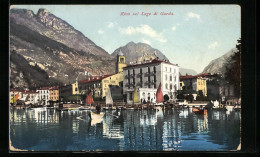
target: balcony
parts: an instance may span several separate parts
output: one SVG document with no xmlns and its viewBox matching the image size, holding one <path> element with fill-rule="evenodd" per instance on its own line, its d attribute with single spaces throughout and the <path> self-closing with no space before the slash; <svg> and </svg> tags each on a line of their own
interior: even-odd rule
<svg viewBox="0 0 260 157">
<path fill-rule="evenodd" d="M 145 76 L 152 76 L 156 75 L 156 72 L 147 72 L 146 71 Z"/>
</svg>

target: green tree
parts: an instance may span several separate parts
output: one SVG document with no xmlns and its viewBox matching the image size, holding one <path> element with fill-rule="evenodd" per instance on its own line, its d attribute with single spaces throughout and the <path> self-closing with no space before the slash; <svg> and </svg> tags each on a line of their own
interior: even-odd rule
<svg viewBox="0 0 260 157">
<path fill-rule="evenodd" d="M 169 100 L 169 97 L 166 93 L 164 96 L 164 100 L 165 102 Z"/>
<path fill-rule="evenodd" d="M 237 46 L 236 44 L 237 52 L 233 53 L 235 54 L 231 56 L 230 61 L 230 65 L 228 66 L 226 66 L 226 68 L 224 76 L 225 79 L 228 83 L 229 84 L 234 86 L 234 93 L 236 97 L 240 97 L 241 87 L 241 38 L 237 40 L 238 42 Z"/>
</svg>

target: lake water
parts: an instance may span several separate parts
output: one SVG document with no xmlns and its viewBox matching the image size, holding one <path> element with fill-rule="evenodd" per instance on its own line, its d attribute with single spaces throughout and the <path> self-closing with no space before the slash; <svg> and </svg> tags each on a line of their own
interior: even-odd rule
<svg viewBox="0 0 260 157">
<path fill-rule="evenodd" d="M 67 111 L 59 112 L 53 109 L 48 109 L 45 111 L 37 111 L 26 109 L 10 109 L 10 138 L 13 148 L 24 150 L 45 151 L 177 151 L 219 151 L 236 150 L 240 142 L 240 119 L 241 115 L 239 111 L 230 111 L 232 112 L 210 110 L 207 115 L 197 115 L 193 113 L 191 109 L 158 111 L 152 110 L 134 110 L 112 111 L 106 111 L 102 122 L 96 123 L 90 119 L 89 115 L 90 111 Z"/>
</svg>

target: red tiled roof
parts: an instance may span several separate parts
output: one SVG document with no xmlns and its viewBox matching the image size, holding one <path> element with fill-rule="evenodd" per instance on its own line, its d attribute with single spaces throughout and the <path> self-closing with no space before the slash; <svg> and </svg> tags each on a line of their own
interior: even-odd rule
<svg viewBox="0 0 260 157">
<path fill-rule="evenodd" d="M 51 87 L 50 90 L 58 90 L 60 88 L 57 86 L 53 87 Z"/>
<path fill-rule="evenodd" d="M 185 76 L 180 76 L 180 79 L 188 79 L 197 78 L 197 76 L 187 75 Z"/>
<path fill-rule="evenodd" d="M 214 76 L 209 73 L 205 73 L 203 74 L 196 75 L 197 77 L 201 77 Z"/>
<path fill-rule="evenodd" d="M 40 87 L 39 90 L 47 90 L 51 88 L 52 87 Z"/>
<path fill-rule="evenodd" d="M 10 91 L 17 92 L 24 92 L 26 90 L 16 89 L 10 89 Z"/>
<path fill-rule="evenodd" d="M 159 63 L 166 63 L 172 65 L 178 66 L 176 63 L 176 65 L 169 62 L 164 61 L 160 60 L 153 59 L 151 62 L 137 64 L 131 65 L 129 65 L 123 68 L 123 69 L 131 67 L 139 66 L 144 65 L 154 64 Z"/>
<path fill-rule="evenodd" d="M 201 77 L 213 76 L 209 73 L 205 73 L 203 74 L 196 75 L 194 76 L 190 75 L 180 76 L 180 79 L 189 79 Z"/>
<path fill-rule="evenodd" d="M 113 74 L 109 74 L 107 75 L 95 77 L 89 80 L 90 79 L 86 79 L 84 80 L 78 82 L 80 83 L 85 83 L 90 82 L 99 81 L 110 76 L 115 75 Z"/>
</svg>

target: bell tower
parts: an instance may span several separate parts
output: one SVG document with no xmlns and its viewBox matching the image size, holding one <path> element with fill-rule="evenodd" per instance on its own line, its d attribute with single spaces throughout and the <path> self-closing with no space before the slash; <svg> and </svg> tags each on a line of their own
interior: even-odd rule
<svg viewBox="0 0 260 157">
<path fill-rule="evenodd" d="M 125 61 L 125 57 L 120 48 L 120 51 L 117 56 L 116 70 L 116 74 L 117 73 L 123 72 L 123 68 L 126 67 Z"/>
</svg>

